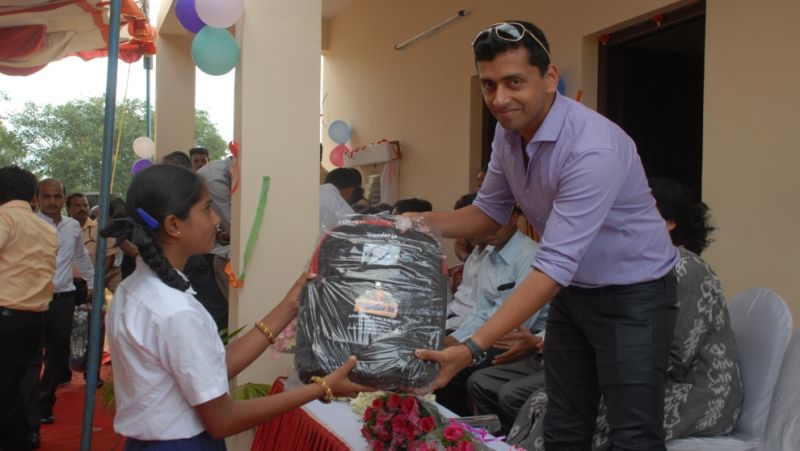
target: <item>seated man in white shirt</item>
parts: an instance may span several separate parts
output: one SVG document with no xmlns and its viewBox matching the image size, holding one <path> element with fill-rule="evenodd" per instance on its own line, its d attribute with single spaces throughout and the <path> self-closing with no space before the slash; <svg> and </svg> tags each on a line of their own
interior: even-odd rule
<svg viewBox="0 0 800 451">
<path fill-rule="evenodd" d="M 479 274 L 479 270 L 483 261 L 494 249 L 492 246 L 488 246 L 485 239 L 478 238 L 469 240 L 473 247 L 472 251 L 467 256 L 463 265 L 463 271 L 461 275 L 461 281 L 448 304 L 447 310 L 446 331 L 448 335 L 455 331 L 472 313 L 475 303 L 476 296 L 475 296 L 477 281 Z"/>
<path fill-rule="evenodd" d="M 450 334 L 458 328 L 471 313 L 475 304 L 475 298 L 474 294 L 479 268 L 483 259 L 492 251 L 493 247 L 487 245 L 486 237 L 464 239 L 465 247 L 469 246 L 469 251 L 463 259 L 464 263 L 457 266 L 457 272 L 451 270 L 451 280 L 454 292 L 447 308 L 446 333 Z M 456 209 L 471 205 L 475 197 L 475 193 L 463 195 L 456 203 Z"/>
<path fill-rule="evenodd" d="M 516 222 L 519 213 L 516 209 L 508 221 L 502 228 L 486 239 L 492 248 L 482 260 L 477 273 L 473 295 L 475 304 L 469 316 L 444 341 L 445 347 L 456 345 L 467 339 L 481 327 L 486 320 L 492 316 L 514 289 L 530 272 L 539 245 L 523 234 L 517 231 Z M 461 416 L 471 414 L 466 403 L 467 398 L 466 381 L 472 372 L 492 364 L 492 359 L 487 359 L 479 364 L 464 370 L 455 377 L 448 385 L 437 392 L 437 401 Z M 541 310 L 527 320 L 521 327 L 534 332 L 545 330 L 547 315 L 547 304 Z M 499 349 L 491 349 L 489 355 L 502 355 Z"/>
<path fill-rule="evenodd" d="M 354 214 L 353 210 L 349 204 L 349 200 L 352 196 L 354 190 L 359 184 L 359 177 L 355 170 L 350 168 L 338 168 L 328 173 L 325 179 L 325 183 L 320 186 L 319 197 L 319 221 L 320 231 L 329 230 L 336 226 L 343 217 Z"/>
</svg>

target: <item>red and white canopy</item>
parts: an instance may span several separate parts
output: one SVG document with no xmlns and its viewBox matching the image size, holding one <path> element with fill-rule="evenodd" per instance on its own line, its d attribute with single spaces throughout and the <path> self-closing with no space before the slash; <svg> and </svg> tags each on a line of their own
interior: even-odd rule
<svg viewBox="0 0 800 451">
<path fill-rule="evenodd" d="M 108 0 L 0 0 L 0 73 L 8 75 L 29 75 L 39 70 L 52 61 L 75 55 L 87 60 L 107 55 L 110 8 Z M 119 58 L 128 63 L 136 61 L 144 55 L 155 54 L 155 32 L 134 0 L 122 0 Z"/>
</svg>

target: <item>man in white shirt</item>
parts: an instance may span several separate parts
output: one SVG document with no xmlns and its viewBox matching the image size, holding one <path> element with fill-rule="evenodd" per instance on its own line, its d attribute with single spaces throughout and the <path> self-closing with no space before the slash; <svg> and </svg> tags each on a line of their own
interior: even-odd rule
<svg viewBox="0 0 800 451">
<path fill-rule="evenodd" d="M 475 282 L 472 296 L 474 303 L 472 311 L 452 333 L 444 338 L 444 347 L 456 345 L 470 338 L 501 306 L 505 300 L 529 274 L 539 245 L 517 230 L 516 223 L 519 212 L 516 208 L 508 221 L 502 228 L 487 238 L 487 254 L 481 259 L 480 266 L 476 271 Z M 467 379 L 474 371 L 492 364 L 492 360 L 486 359 L 475 366 L 465 369 L 450 381 L 448 385 L 437 391 L 437 402 L 462 416 L 470 414 L 466 401 L 467 397 Z M 535 333 L 545 329 L 549 306 L 545 306 L 523 323 L 522 327 Z M 502 352 L 498 349 L 490 352 L 490 356 L 499 358 L 509 351 Z"/>
<path fill-rule="evenodd" d="M 96 248 L 99 237 L 98 222 L 89 216 L 89 204 L 86 195 L 82 193 L 71 193 L 66 200 L 67 213 L 69 217 L 78 221 L 82 231 L 84 245 L 95 268 Z M 118 250 L 115 246 L 114 238 L 107 240 L 106 258 L 104 260 L 106 270 L 105 275 L 105 286 L 113 293 L 121 278 L 119 268 L 114 268 L 114 261 Z M 91 302 L 91 298 L 87 296 L 87 290 L 91 288 L 92 281 L 83 279 L 80 275 L 80 271 L 76 264 L 73 264 L 73 282 L 76 288 L 76 305 L 86 302 Z"/>
<path fill-rule="evenodd" d="M 349 200 L 352 196 L 354 190 L 359 183 L 359 177 L 352 168 L 337 168 L 329 173 L 326 177 L 325 183 L 320 186 L 319 203 L 319 218 L 320 232 L 330 230 L 337 225 L 344 216 L 355 214 L 349 204 Z"/>
<path fill-rule="evenodd" d="M 480 328 L 504 302 L 518 284 L 528 276 L 539 245 L 518 231 L 516 226 L 517 210 L 515 210 L 507 224 L 487 239 L 491 249 L 477 270 L 474 292 L 475 304 L 471 313 L 454 332 L 445 338 L 444 345 L 449 346 L 463 342 Z M 545 329 L 547 316 L 547 304 L 542 309 L 523 323 L 524 328 L 538 332 Z"/>
<path fill-rule="evenodd" d="M 55 392 L 61 377 L 68 366 L 72 320 L 76 301 L 72 270 L 73 263 L 78 267 L 81 277 L 91 285 L 94 277 L 94 270 L 91 260 L 83 242 L 83 234 L 80 224 L 74 219 L 62 216 L 62 212 L 65 202 L 65 188 L 61 181 L 54 179 L 44 179 L 38 184 L 37 193 L 39 209 L 38 216 L 56 229 L 59 239 L 59 246 L 56 258 L 56 272 L 53 278 L 53 296 L 46 314 L 43 334 L 44 368 L 40 381 L 41 394 L 39 400 L 41 424 L 51 424 L 54 420 L 52 410 L 56 400 Z"/>
<path fill-rule="evenodd" d="M 466 318 L 470 316 L 475 305 L 475 294 L 479 269 L 486 256 L 494 250 L 493 246 L 487 246 L 484 239 L 469 239 L 469 242 L 474 246 L 471 252 L 464 261 L 461 281 L 453 295 L 453 299 L 448 303 L 447 310 L 446 331 L 449 334 L 456 330 L 462 324 Z"/>
</svg>

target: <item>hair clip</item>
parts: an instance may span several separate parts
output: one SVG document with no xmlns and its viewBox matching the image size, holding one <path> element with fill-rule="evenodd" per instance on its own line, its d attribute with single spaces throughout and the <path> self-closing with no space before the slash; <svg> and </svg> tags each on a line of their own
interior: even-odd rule
<svg viewBox="0 0 800 451">
<path fill-rule="evenodd" d="M 136 211 L 139 216 L 145 223 L 148 227 L 154 230 L 158 228 L 159 222 L 154 218 L 148 214 L 145 210 L 141 208 L 137 208 Z"/>
</svg>

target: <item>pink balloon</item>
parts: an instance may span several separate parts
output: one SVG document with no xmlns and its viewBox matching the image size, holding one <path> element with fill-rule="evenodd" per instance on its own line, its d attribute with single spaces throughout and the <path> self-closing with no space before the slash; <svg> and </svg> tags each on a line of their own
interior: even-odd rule
<svg viewBox="0 0 800 451">
<path fill-rule="evenodd" d="M 331 152 L 329 157 L 330 161 L 334 166 L 339 167 L 344 167 L 344 154 L 348 149 L 345 144 L 340 144 L 334 148 Z"/>
</svg>

